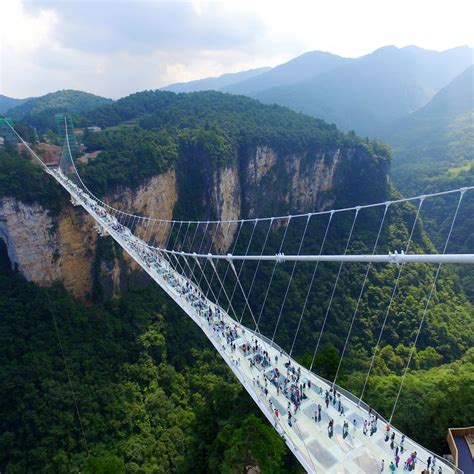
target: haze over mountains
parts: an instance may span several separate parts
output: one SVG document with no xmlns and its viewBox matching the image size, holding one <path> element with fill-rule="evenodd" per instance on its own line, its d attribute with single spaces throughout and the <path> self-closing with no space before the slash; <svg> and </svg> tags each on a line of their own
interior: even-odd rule
<svg viewBox="0 0 474 474">
<path fill-rule="evenodd" d="M 260 68 L 234 73 L 230 73 L 224 74 L 218 77 L 210 77 L 203 79 L 196 80 L 188 82 L 172 84 L 161 89 L 178 93 L 181 92 L 195 92 L 205 90 L 221 90 L 225 88 L 245 81 L 271 70 L 273 68 L 267 67 L 262 67 Z"/>
<path fill-rule="evenodd" d="M 306 53 L 286 63 L 248 79 L 217 89 L 226 92 L 247 95 L 266 103 L 275 103 L 333 122 L 342 129 L 355 131 L 360 134 L 375 136 L 390 123 L 422 107 L 441 89 L 473 63 L 473 49 L 465 45 L 442 52 L 427 50 L 414 46 L 399 48 L 388 46 L 356 59 L 345 58 L 317 51 Z M 213 89 L 212 81 L 208 78 L 199 84 L 200 90 Z M 186 90 L 186 84 L 175 84 L 167 90 Z"/>
<path fill-rule="evenodd" d="M 355 59 L 342 57 L 326 52 L 316 51 L 308 52 L 273 68 L 265 67 L 182 83 L 171 84 L 162 89 L 175 92 L 193 92 L 205 90 L 215 90 L 229 93 L 246 95 L 266 103 L 275 103 L 334 123 L 343 130 L 353 130 L 359 134 L 370 136 L 387 136 L 387 129 L 398 121 L 426 105 L 436 93 L 446 86 L 473 63 L 474 52 L 470 47 L 462 46 L 440 52 L 423 49 L 416 46 L 399 47 L 387 46 Z M 35 104 L 29 99 L 16 99 L 0 96 L 0 113 L 7 113 L 16 119 L 30 113 L 28 104 Z M 108 100 L 95 96 L 95 100 L 84 100 L 87 109 Z M 46 94 L 47 103 L 55 102 L 58 107 L 67 106 L 67 102 Z M 81 107 L 78 102 L 73 108 L 80 111 Z M 41 103 L 46 101 L 41 98 L 35 98 Z M 73 113 L 77 110 L 66 110 Z"/>
<path fill-rule="evenodd" d="M 0 114 L 5 112 L 15 107 L 20 105 L 30 99 L 27 98 L 23 99 L 18 99 L 10 97 L 0 94 Z"/>
<path fill-rule="evenodd" d="M 474 177 L 474 64 L 437 93 L 428 104 L 410 115 L 399 120 L 382 132 L 382 139 L 393 146 L 392 175 L 396 185 L 404 194 L 411 194 L 428 190 L 440 190 L 472 184 Z M 474 204 L 470 211 L 474 214 Z"/>
<path fill-rule="evenodd" d="M 85 153 L 76 160 L 82 182 L 106 202 L 134 214 L 164 219 L 166 224 L 147 228 L 150 239 L 180 248 L 189 239 L 190 249 L 236 253 L 289 254 L 303 248 L 329 255 L 393 251 L 409 244 L 411 253 L 443 251 L 459 192 L 425 203 L 419 216 L 414 206 L 386 207 L 380 222 L 376 207 L 345 219 L 342 213 L 280 224 L 266 220 L 253 225 L 230 226 L 232 221 L 259 216 L 276 216 L 395 200 L 401 192 L 413 195 L 468 186 L 474 182 L 473 72 L 471 48 L 457 48 L 441 53 L 419 49 L 386 47 L 354 60 L 316 51 L 271 69 L 254 70 L 168 86 L 176 91 L 218 88 L 208 92 L 141 91 L 115 101 L 80 91 L 62 90 L 25 101 L 7 112 L 26 141 L 42 140 L 37 153 L 63 146 L 64 136 L 55 128 L 54 113 L 70 112 L 76 127 L 100 125 L 100 133 L 78 132 Z M 0 395 L 0 472 L 24 472 L 25 465 L 33 472 L 162 472 L 171 473 L 243 472 L 250 456 L 261 472 L 299 474 L 280 437 L 254 415 L 258 409 L 219 359 L 215 358 L 197 326 L 182 314 L 134 268 L 110 235 L 99 238 L 90 219 L 19 149 L 6 142 L 0 151 L 0 306 L 6 316 L 0 319 L 0 386 L 9 388 Z M 329 262 L 320 265 L 314 287 L 312 266 L 280 264 L 273 277 L 274 263 L 261 263 L 259 275 L 249 263 L 234 272 L 245 297 L 223 295 L 243 324 L 252 324 L 257 310 L 262 334 L 274 334 L 275 342 L 285 349 L 294 345 L 294 356 L 330 381 L 339 375 L 344 388 L 358 394 L 365 376 L 368 383 L 364 401 L 385 417 L 394 414 L 393 424 L 435 452 L 445 453 L 447 426 L 469 426 L 474 402 L 474 354 L 474 272 L 445 265 L 437 269 L 408 264 L 400 275 L 395 266 L 373 265 L 368 273 L 358 264 L 353 274 Z M 474 253 L 474 190 L 464 197 L 449 244 L 448 253 Z M 58 346 L 59 333 L 66 349 L 85 431 L 76 423 L 70 374 Z M 385 144 L 340 131 L 338 127 L 365 131 L 393 145 L 393 188 L 390 177 L 391 152 Z M 181 226 L 167 225 L 173 219 L 229 222 L 229 226 Z M 278 105 L 266 105 L 244 95 L 282 103 L 334 122 L 337 126 Z M 236 290 L 230 275 L 226 283 L 214 279 L 214 285 Z M 423 331 L 416 347 L 413 338 L 422 317 Z M 392 397 L 404 386 L 396 414 Z M 60 281 L 49 290 L 35 286 L 46 282 Z M 392 302 L 394 283 L 397 294 L 389 316 L 385 309 Z M 314 342 L 321 339 L 321 353 L 316 357 Z M 374 361 L 374 370 L 369 380 L 367 369 Z M 125 226 L 135 225 L 126 213 Z M 261 307 L 263 293 L 269 304 Z"/>
</svg>

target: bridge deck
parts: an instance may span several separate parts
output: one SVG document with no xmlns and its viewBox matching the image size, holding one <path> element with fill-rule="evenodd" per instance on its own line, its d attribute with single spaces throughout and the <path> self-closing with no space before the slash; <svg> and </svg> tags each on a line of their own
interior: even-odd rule
<svg viewBox="0 0 474 474">
<path fill-rule="evenodd" d="M 348 393 L 339 391 L 326 408 L 325 394 L 332 388 L 329 383 L 292 360 L 277 345 L 271 345 L 269 340 L 236 322 L 223 309 L 216 306 L 201 294 L 200 290 L 171 267 L 168 262 L 150 251 L 145 245 L 126 228 L 119 226 L 115 218 L 108 214 L 85 193 L 58 171 L 49 171 L 71 195 L 76 203 L 80 204 L 141 266 L 164 290 L 199 326 L 219 353 L 298 459 L 308 472 L 348 474 L 381 472 L 384 460 L 384 471 L 390 472 L 390 463 L 395 460 L 395 448 L 400 445 L 402 434 L 391 426 L 390 434 L 395 433 L 394 450 L 390 445 L 390 441 L 385 441 L 386 422 L 380 418 L 375 424 L 378 430 L 370 436 L 370 429 L 365 435 L 363 428 L 364 420 L 371 421 L 366 405 L 358 406 L 356 398 Z M 435 473 L 460 473 L 457 469 L 410 439 L 406 437 L 400 455 L 399 471 L 403 471 L 404 463 L 411 453 L 417 451 L 417 461 L 413 472 L 420 473 L 425 469 L 427 458 L 436 459 Z M 283 382 L 285 378 L 291 378 L 293 369 L 300 376 L 298 382 L 287 384 L 288 391 L 304 383 L 304 396 L 296 414 L 291 403 L 292 420 L 287 419 L 288 398 L 283 392 Z M 328 436 L 328 421 L 334 419 L 333 437 Z M 348 436 L 343 437 L 343 421 L 349 422 Z M 276 368 L 281 376 L 276 384 L 271 382 Z M 314 421 L 318 405 L 321 405 L 321 421 Z M 262 358 L 264 350 L 269 354 L 263 365 L 254 359 Z M 244 351 L 244 346 L 254 347 L 257 343 L 257 350 Z M 344 415 L 339 412 L 339 400 L 344 410 Z M 280 413 L 277 417 L 275 409 Z"/>
</svg>

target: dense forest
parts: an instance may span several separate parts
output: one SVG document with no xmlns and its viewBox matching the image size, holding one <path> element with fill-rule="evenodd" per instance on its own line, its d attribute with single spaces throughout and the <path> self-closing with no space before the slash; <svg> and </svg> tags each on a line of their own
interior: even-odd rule
<svg viewBox="0 0 474 474">
<path fill-rule="evenodd" d="M 57 284 L 49 289 L 39 288 L 11 271 L 5 249 L 1 247 L 0 326 L 0 386 L 8 388 L 0 399 L 0 470 L 8 473 L 37 472 L 242 472 L 243 465 L 258 464 L 263 472 L 301 472 L 298 464 L 201 333 L 152 283 L 137 289 L 130 280 L 127 290 L 118 299 L 78 302 Z M 317 149 L 358 149 L 367 157 L 364 183 L 356 171 L 346 167 L 336 190 L 336 205 L 371 202 L 400 196 L 385 180 L 373 181 L 382 175 L 386 178 L 390 157 L 387 146 L 338 131 L 336 127 L 277 106 L 264 106 L 252 100 L 213 92 L 177 95 L 169 92 L 145 92 L 105 105 L 78 117 L 78 123 L 105 126 L 105 132 L 84 135 L 87 150 L 102 152 L 79 169 L 87 183 L 100 196 L 112 191 L 122 184 L 135 188 L 145 179 L 186 158 L 205 157 L 211 170 L 248 154 L 251 147 L 265 142 L 285 156 Z M 462 277 L 446 266 L 441 272 L 393 424 L 429 448 L 444 453 L 446 429 L 450 426 L 467 424 L 474 409 L 474 393 L 466 388 L 474 384 L 474 313 Z M 364 399 L 384 415 L 389 415 L 433 278 L 434 268 L 428 265 L 405 266 Z M 398 267 L 373 265 L 338 383 L 356 393 L 360 392 Z M 315 366 L 320 375 L 333 380 L 366 269 L 365 265 L 344 266 Z M 28 203 L 37 201 L 54 213 L 64 204 L 62 196 L 27 158 L 7 149 L 0 153 L 0 193 Z M 294 355 L 308 366 L 339 266 L 328 262 L 318 268 L 318 283 L 311 295 Z M 291 345 L 313 266 L 302 264 L 296 267 L 276 341 L 286 349 Z M 416 205 L 408 204 L 391 208 L 377 248 L 382 252 L 405 247 L 416 213 Z M 433 251 L 441 247 L 456 203 L 452 197 L 444 202 L 445 230 L 431 240 L 429 207 L 414 227 L 412 250 Z M 262 321 L 262 333 L 272 332 L 293 265 L 285 263 L 278 266 Z M 348 251 L 371 252 L 381 214 L 378 209 L 361 211 Z M 285 233 L 284 253 L 296 253 L 304 222 L 296 219 L 287 228 L 275 226 L 268 239 L 268 252 L 276 252 Z M 351 215 L 335 216 L 324 253 L 342 253 L 347 240 Z M 273 265 L 262 264 L 249 303 L 258 312 Z M 202 218 L 206 211 L 190 194 L 175 207 L 175 217 Z M 310 224 L 305 248 L 318 253 L 327 221 L 314 218 Z M 249 252 L 260 252 L 267 228 L 258 225 Z M 235 252 L 245 252 L 252 228 L 243 227 Z M 235 308 L 250 326 L 252 321 L 241 296 L 236 295 Z M 242 267 L 242 281 L 248 286 L 256 267 L 252 263 Z M 469 223 L 462 219 L 452 241 L 457 245 Z M 112 241 L 105 240 L 108 251 L 102 254 L 103 260 L 119 253 Z"/>
<path fill-rule="evenodd" d="M 111 103 L 112 100 L 89 93 L 76 90 L 60 90 L 43 96 L 31 98 L 9 109 L 5 112 L 8 116 L 16 120 L 20 120 L 26 124 L 36 127 L 39 132 L 44 132 L 50 129 L 54 129 L 54 114 L 67 112 L 75 116 L 96 108 L 101 105 Z"/>
<path fill-rule="evenodd" d="M 7 271 L 9 266 L 2 262 L 0 309 L 3 316 L 0 322 L 1 359 L 0 380 L 4 395 L 0 399 L 0 466 L 5 473 L 40 472 L 140 473 L 151 472 L 242 472 L 243 465 L 258 464 L 264 472 L 301 472 L 295 460 L 269 425 L 262 418 L 250 398 L 193 323 L 183 314 L 153 284 L 143 289 L 132 288 L 121 298 L 92 308 L 75 301 L 61 288 L 42 289 Z M 472 348 L 456 361 L 438 367 L 439 358 L 433 353 L 419 354 L 416 365 L 420 368 L 409 373 L 396 424 L 425 445 L 443 451 L 447 426 L 464 424 L 474 408 L 473 392 L 467 389 L 474 383 L 474 354 Z M 386 345 L 377 360 L 377 374 L 372 378 L 367 400 L 382 411 L 390 409 L 391 398 L 397 388 L 406 347 Z M 336 361 L 328 345 L 318 362 L 325 376 L 330 376 Z M 354 371 L 345 384 L 354 387 L 360 386 L 364 373 Z"/>
<path fill-rule="evenodd" d="M 392 174 L 394 182 L 398 189 L 406 195 L 440 192 L 445 190 L 471 186 L 474 182 L 474 123 L 473 119 L 474 105 L 474 66 L 470 66 L 464 72 L 436 94 L 427 105 L 395 123 L 384 132 L 383 136 L 393 147 Z M 450 249 L 454 252 L 469 253 L 474 252 L 474 237 L 471 231 L 474 223 L 474 196 L 470 193 L 466 193 L 459 211 L 458 230 L 451 241 Z M 440 246 L 449 223 L 448 213 L 449 205 L 447 199 L 439 199 L 432 203 L 427 203 L 430 208 L 430 217 L 424 219 L 424 225 L 434 242 Z M 459 271 L 466 292 L 472 303 L 474 300 L 474 280 L 471 272 L 461 267 Z"/>
<path fill-rule="evenodd" d="M 108 128 L 101 134 L 86 134 L 84 141 L 89 151 L 101 150 L 100 159 L 91 161 L 81 170 L 87 185 L 101 195 L 119 185 L 137 186 L 138 180 L 151 175 L 178 161 L 194 161 L 211 172 L 238 158 L 240 166 L 260 144 L 269 145 L 275 151 L 288 158 L 305 152 L 307 161 L 315 160 L 318 152 L 324 151 L 328 154 L 338 149 L 350 151 L 354 150 L 371 159 L 363 163 L 364 168 L 357 177 L 353 169 L 353 180 L 360 179 L 371 185 L 370 191 L 361 184 L 357 189 L 360 202 L 381 198 L 386 193 L 386 174 L 389 163 L 389 148 L 381 142 L 360 138 L 353 133 L 346 134 L 323 121 L 294 112 L 281 106 L 261 104 L 249 98 L 213 92 L 182 94 L 160 91 L 148 91 L 131 95 L 112 104 L 100 107 L 84 115 L 79 121 L 86 124 L 94 123 Z M 338 184 L 345 189 L 340 193 L 339 200 L 342 206 L 351 199 L 351 183 L 345 181 Z M 197 215 L 192 211 L 193 218 L 204 217 Z M 191 210 L 185 209 L 184 216 Z"/>
</svg>

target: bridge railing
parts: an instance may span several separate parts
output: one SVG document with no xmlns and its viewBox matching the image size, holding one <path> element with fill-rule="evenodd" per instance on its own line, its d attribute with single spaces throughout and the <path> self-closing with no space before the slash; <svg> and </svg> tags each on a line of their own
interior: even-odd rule
<svg viewBox="0 0 474 474">
<path fill-rule="evenodd" d="M 303 370 L 312 377 L 320 380 L 330 387 L 334 387 L 338 393 L 340 393 L 346 398 L 355 404 L 355 405 L 368 413 L 371 408 L 368 404 L 347 390 L 338 385 L 333 383 L 321 376 L 316 374 L 301 366 Z M 247 327 L 246 329 L 265 342 L 269 346 L 275 349 L 284 356 L 290 360 L 292 360 L 288 353 L 284 350 L 276 343 L 267 337 Z M 453 470 L 455 474 L 464 474 L 462 470 L 446 459 L 439 456 L 427 449 L 423 447 L 426 452 L 441 463 L 442 463 L 447 467 Z M 372 407 L 372 413 L 377 414 L 379 419 L 383 424 L 387 425 L 388 421 L 375 410 Z M 407 444 L 418 445 L 415 441 L 405 435 L 405 437 Z M 398 430 L 392 427 L 392 428 L 398 432 L 399 438 L 403 434 Z M 417 461 L 426 465 L 426 461 L 419 459 Z M 398 445 L 400 443 L 394 443 Z"/>
</svg>

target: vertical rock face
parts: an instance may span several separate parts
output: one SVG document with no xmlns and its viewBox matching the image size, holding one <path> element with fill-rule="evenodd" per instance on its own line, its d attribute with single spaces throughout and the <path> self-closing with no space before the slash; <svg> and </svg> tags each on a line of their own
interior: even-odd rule
<svg viewBox="0 0 474 474">
<path fill-rule="evenodd" d="M 45 285 L 57 280 L 61 281 L 65 287 L 78 297 L 84 297 L 90 293 L 92 283 L 91 274 L 96 236 L 93 219 L 84 213 L 76 213 L 72 207 L 68 206 L 63 208 L 59 216 L 51 217 L 48 211 L 36 204 L 26 205 L 11 198 L 3 198 L 0 202 L 0 237 L 5 241 L 12 266 L 22 273 L 27 280 L 33 281 L 41 285 Z"/>
<path fill-rule="evenodd" d="M 175 168 L 171 168 L 160 175 L 155 176 L 149 179 L 135 190 L 128 188 L 120 188 L 114 195 L 105 200 L 112 206 L 141 216 L 168 221 L 172 220 L 177 199 L 176 172 Z M 164 246 L 168 239 L 172 228 L 172 224 L 168 222 L 157 223 L 149 220 L 133 221 L 131 224 L 136 226 L 135 233 L 145 240 L 157 246 Z M 124 258 L 129 267 L 130 271 L 136 271 L 140 269 L 139 265 L 124 252 Z M 115 281 L 119 282 L 120 280 L 116 271 L 111 273 Z M 117 294 L 117 286 L 115 284 L 113 293 Z"/>
<path fill-rule="evenodd" d="M 330 154 L 323 153 L 319 153 L 316 160 L 309 160 L 307 156 L 299 156 L 287 161 L 287 172 L 290 178 L 290 187 L 287 199 L 289 203 L 289 207 L 298 211 L 315 210 L 323 210 L 332 207 L 334 203 L 334 196 L 330 197 L 327 194 L 334 189 L 336 177 L 336 173 L 341 160 L 341 151 L 338 149 Z"/>
<path fill-rule="evenodd" d="M 254 156 L 250 157 L 244 171 L 242 195 L 244 203 L 243 207 L 248 217 L 269 216 L 284 210 L 289 213 L 304 212 L 326 209 L 334 204 L 335 197 L 333 192 L 335 188 L 340 166 L 342 160 L 350 161 L 352 157 L 350 152 L 343 155 L 340 149 L 326 151 L 320 150 L 310 150 L 302 154 L 280 155 L 267 146 L 258 146 Z"/>
<path fill-rule="evenodd" d="M 241 191 L 240 178 L 237 165 L 235 162 L 231 165 L 215 171 L 214 176 L 211 197 L 211 206 L 214 210 L 218 220 L 229 221 L 240 219 L 241 213 Z M 216 230 L 213 240 L 214 247 L 220 252 L 224 252 L 229 249 L 233 240 L 238 224 L 234 222 L 223 222 Z"/>
<path fill-rule="evenodd" d="M 360 198 L 356 188 L 371 187 L 366 183 L 376 180 L 386 183 L 386 169 L 381 166 L 362 149 L 344 149 L 308 150 L 300 154 L 279 154 L 268 146 L 260 145 L 225 164 L 211 165 L 207 156 L 187 156 L 167 171 L 149 179 L 136 189 L 123 188 L 106 197 L 106 201 L 115 207 L 144 216 L 172 221 L 178 208 L 190 219 L 197 217 L 189 214 L 195 205 L 200 219 L 232 221 L 242 218 L 261 217 L 328 209 L 334 205 L 338 192 L 347 193 L 353 199 Z M 7 197 L 0 200 L 0 238 L 5 241 L 11 262 L 29 280 L 45 285 L 58 280 L 76 296 L 86 298 L 95 293 L 98 283 L 106 297 L 117 296 L 124 287 L 128 274 L 139 269 L 136 263 L 116 250 L 105 249 L 94 228 L 94 222 L 82 209 L 66 204 L 58 215 L 52 216 L 38 204 L 27 205 Z M 239 226 L 237 222 L 224 222 L 218 225 L 213 224 L 208 228 L 214 250 L 223 253 L 229 251 Z M 158 246 L 163 246 L 169 238 L 173 226 L 168 222 L 159 223 L 141 219 L 136 230 L 142 237 Z"/>
</svg>

